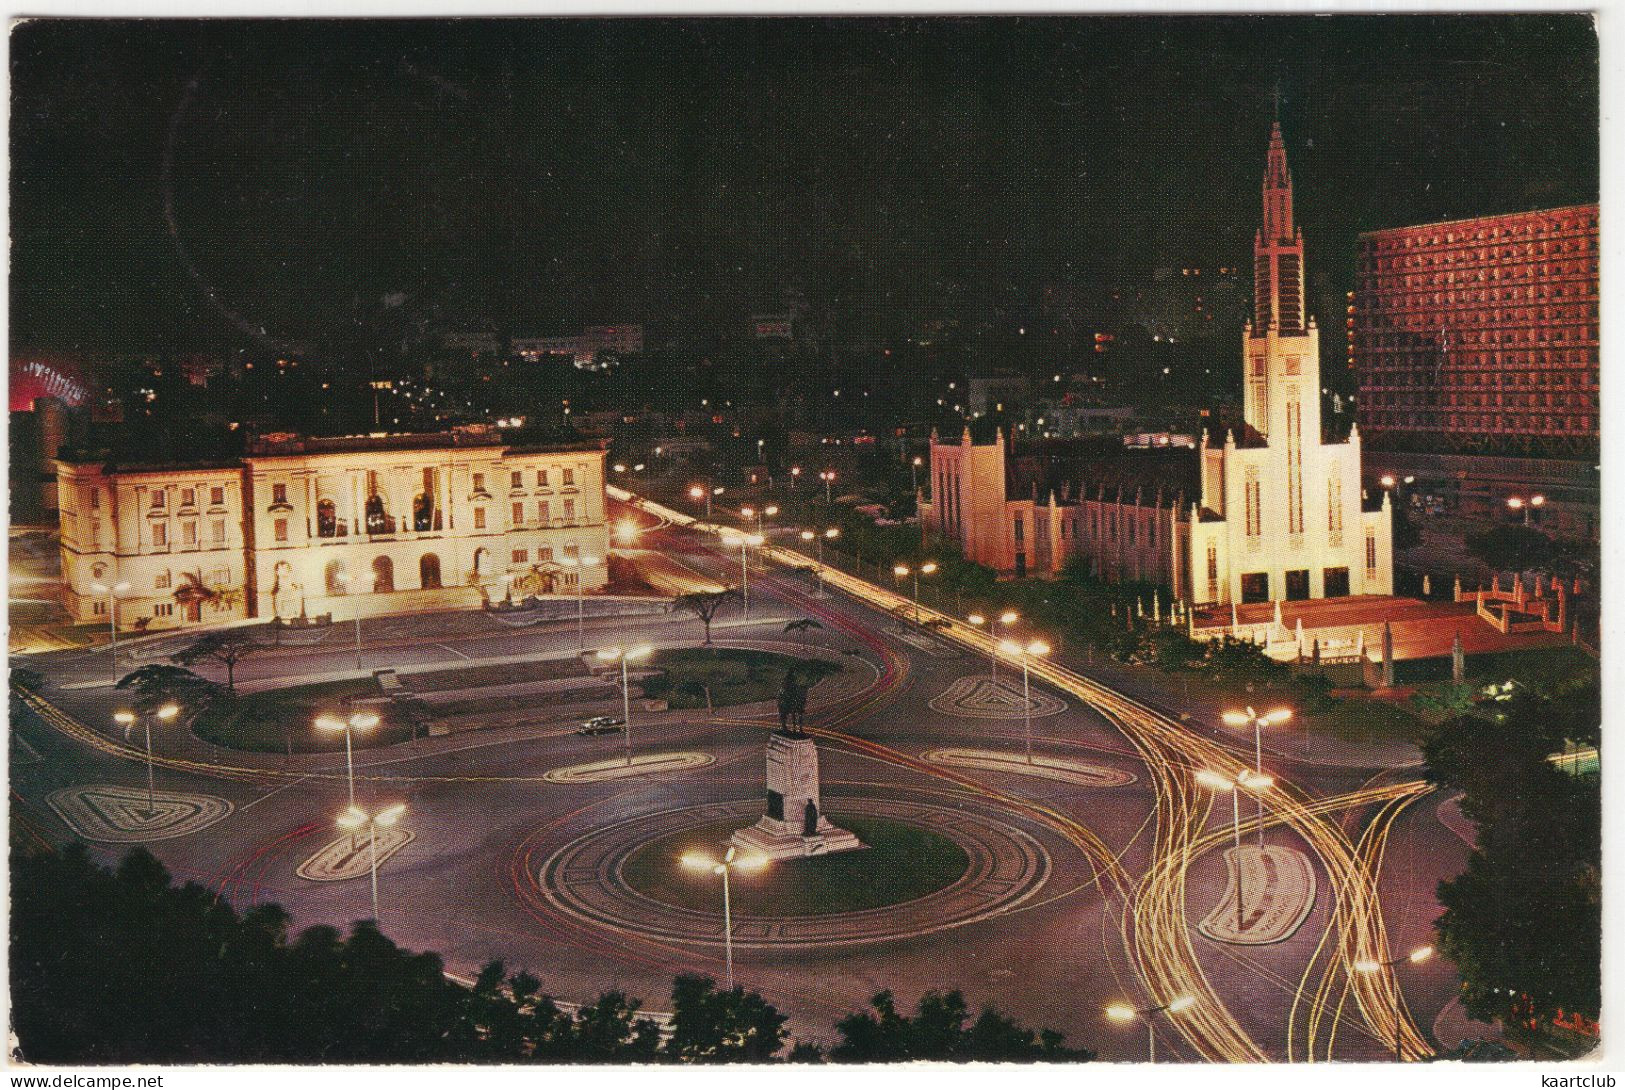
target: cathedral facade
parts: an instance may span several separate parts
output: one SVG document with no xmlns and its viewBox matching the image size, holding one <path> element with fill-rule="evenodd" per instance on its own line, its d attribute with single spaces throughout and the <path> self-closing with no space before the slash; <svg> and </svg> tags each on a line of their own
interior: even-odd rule
<svg viewBox="0 0 1625 1090">
<path fill-rule="evenodd" d="M 1005 441 L 976 445 L 967 431 L 957 443 L 931 443 L 932 500 L 920 506 L 927 528 L 958 543 L 967 558 L 1009 574 L 1053 574 L 1077 558 L 1103 579 L 1157 582 L 1189 606 L 1202 606 L 1393 593 L 1391 514 L 1386 495 L 1369 511 L 1363 499 L 1359 430 L 1340 442 L 1327 442 L 1322 435 L 1319 332 L 1305 308 L 1304 244 L 1293 215 L 1293 189 L 1279 122 L 1271 131 L 1262 191 L 1262 223 L 1255 237 L 1254 315 L 1243 331 L 1244 409 L 1241 435 L 1230 430 L 1220 444 L 1204 434 L 1196 452 L 1195 478 L 1183 484 L 1158 471 L 1142 484 L 1090 482 L 1095 466 L 1078 464 L 1071 480 L 1028 484 L 1028 495 L 1006 498 L 1012 482 Z"/>
</svg>

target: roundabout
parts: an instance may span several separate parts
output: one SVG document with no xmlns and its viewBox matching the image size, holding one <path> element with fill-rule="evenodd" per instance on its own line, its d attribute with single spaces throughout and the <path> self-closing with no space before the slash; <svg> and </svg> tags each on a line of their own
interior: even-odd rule
<svg viewBox="0 0 1625 1090">
<path fill-rule="evenodd" d="M 835 856 L 797 861 L 796 868 L 834 865 L 842 871 L 759 897 L 760 914 L 735 905 L 733 942 L 736 948 L 779 949 L 829 947 L 902 940 L 971 924 L 1010 910 L 1039 892 L 1052 872 L 1051 857 L 1033 836 L 1013 824 L 978 813 L 893 799 L 844 796 L 829 799 L 831 814 L 880 837 L 881 846 Z M 719 832 L 748 825 L 761 814 L 761 801 L 748 799 L 656 812 L 586 833 L 553 852 L 534 879 L 549 906 L 576 921 L 606 931 L 699 946 L 722 946 L 724 938 L 720 895 L 708 883 L 694 882 L 692 894 L 662 877 L 668 872 L 654 861 L 697 845 L 714 847 Z M 904 885 L 895 882 L 898 851 L 924 851 L 937 863 Z M 829 894 L 845 883 L 861 887 L 838 899 Z M 737 887 L 741 901 L 751 896 L 742 880 Z"/>
<path fill-rule="evenodd" d="M 612 758 L 549 770 L 542 775 L 547 782 L 564 785 L 580 785 L 655 774 L 689 771 L 711 765 L 716 759 L 710 754 L 690 751 L 634 755 L 628 760 L 624 758 Z"/>
</svg>

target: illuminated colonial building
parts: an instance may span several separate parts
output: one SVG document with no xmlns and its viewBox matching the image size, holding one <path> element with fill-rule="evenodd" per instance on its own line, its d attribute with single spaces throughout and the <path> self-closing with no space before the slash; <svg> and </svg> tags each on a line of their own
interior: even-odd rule
<svg viewBox="0 0 1625 1090">
<path fill-rule="evenodd" d="M 507 593 L 566 593 L 601 588 L 608 581 L 603 449 L 518 445 L 483 427 L 439 434 L 323 438 L 267 435 L 231 464 L 106 464 L 58 460 L 62 565 L 67 609 L 79 621 L 105 621 L 115 597 L 118 627 L 152 629 L 213 624 L 246 617 L 350 616 L 474 606 Z"/>
<path fill-rule="evenodd" d="M 1255 240 L 1253 317 L 1243 332 L 1244 428 L 1215 445 L 1204 435 L 1196 453 L 1195 480 L 1188 484 L 1164 472 L 1144 474 L 1146 484 L 1103 486 L 1088 479 L 1096 467 L 1078 466 L 1079 485 L 1011 499 L 1003 436 L 990 445 L 974 444 L 967 430 L 958 444 L 931 443 L 932 502 L 920 509 L 929 528 L 958 542 L 968 558 L 1014 575 L 1054 573 L 1076 556 L 1104 578 L 1146 580 L 1167 586 L 1174 597 L 1197 606 L 1392 593 L 1391 517 L 1386 493 L 1375 511 L 1362 504 L 1359 430 L 1340 443 L 1326 443 L 1321 432 L 1319 333 L 1304 304 L 1304 247 L 1293 217 L 1293 192 L 1279 123 L 1272 130 L 1263 185 L 1263 222 Z"/>
</svg>

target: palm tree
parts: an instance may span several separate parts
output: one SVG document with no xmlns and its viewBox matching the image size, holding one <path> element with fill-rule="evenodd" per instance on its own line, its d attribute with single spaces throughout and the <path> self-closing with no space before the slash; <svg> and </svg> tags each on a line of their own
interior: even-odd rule
<svg viewBox="0 0 1625 1090">
<path fill-rule="evenodd" d="M 805 651 L 806 647 L 808 630 L 825 628 L 819 621 L 811 618 L 802 618 L 787 623 L 784 627 L 784 632 L 788 633 L 794 631 L 799 633 L 801 650 Z"/>
</svg>

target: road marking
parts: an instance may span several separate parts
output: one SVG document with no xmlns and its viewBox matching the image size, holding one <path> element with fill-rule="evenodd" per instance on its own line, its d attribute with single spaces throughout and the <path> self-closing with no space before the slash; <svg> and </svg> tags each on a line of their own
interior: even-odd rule
<svg viewBox="0 0 1625 1090">
<path fill-rule="evenodd" d="M 438 643 L 434 645 L 443 649 L 465 660 L 472 660 L 470 656 L 444 643 Z"/>
<path fill-rule="evenodd" d="M 295 873 L 306 880 L 320 882 L 343 881 L 370 875 L 373 864 L 373 840 L 369 837 L 345 834 L 338 837 L 326 844 L 297 867 Z M 379 868 L 393 855 L 416 838 L 413 832 L 397 828 L 387 828 L 376 832 L 376 861 Z"/>
<path fill-rule="evenodd" d="M 223 819 L 233 811 L 233 803 L 215 796 L 159 791 L 151 792 L 152 809 L 148 809 L 148 793 L 145 789 L 114 785 L 89 785 L 61 789 L 48 796 L 48 803 L 75 833 L 86 840 L 110 843 L 137 843 L 178 837 L 196 832 Z"/>
<path fill-rule="evenodd" d="M 271 797 L 301 783 L 310 778 L 308 774 L 274 789 L 238 808 L 239 813 L 245 812 L 265 801 Z"/>
</svg>

